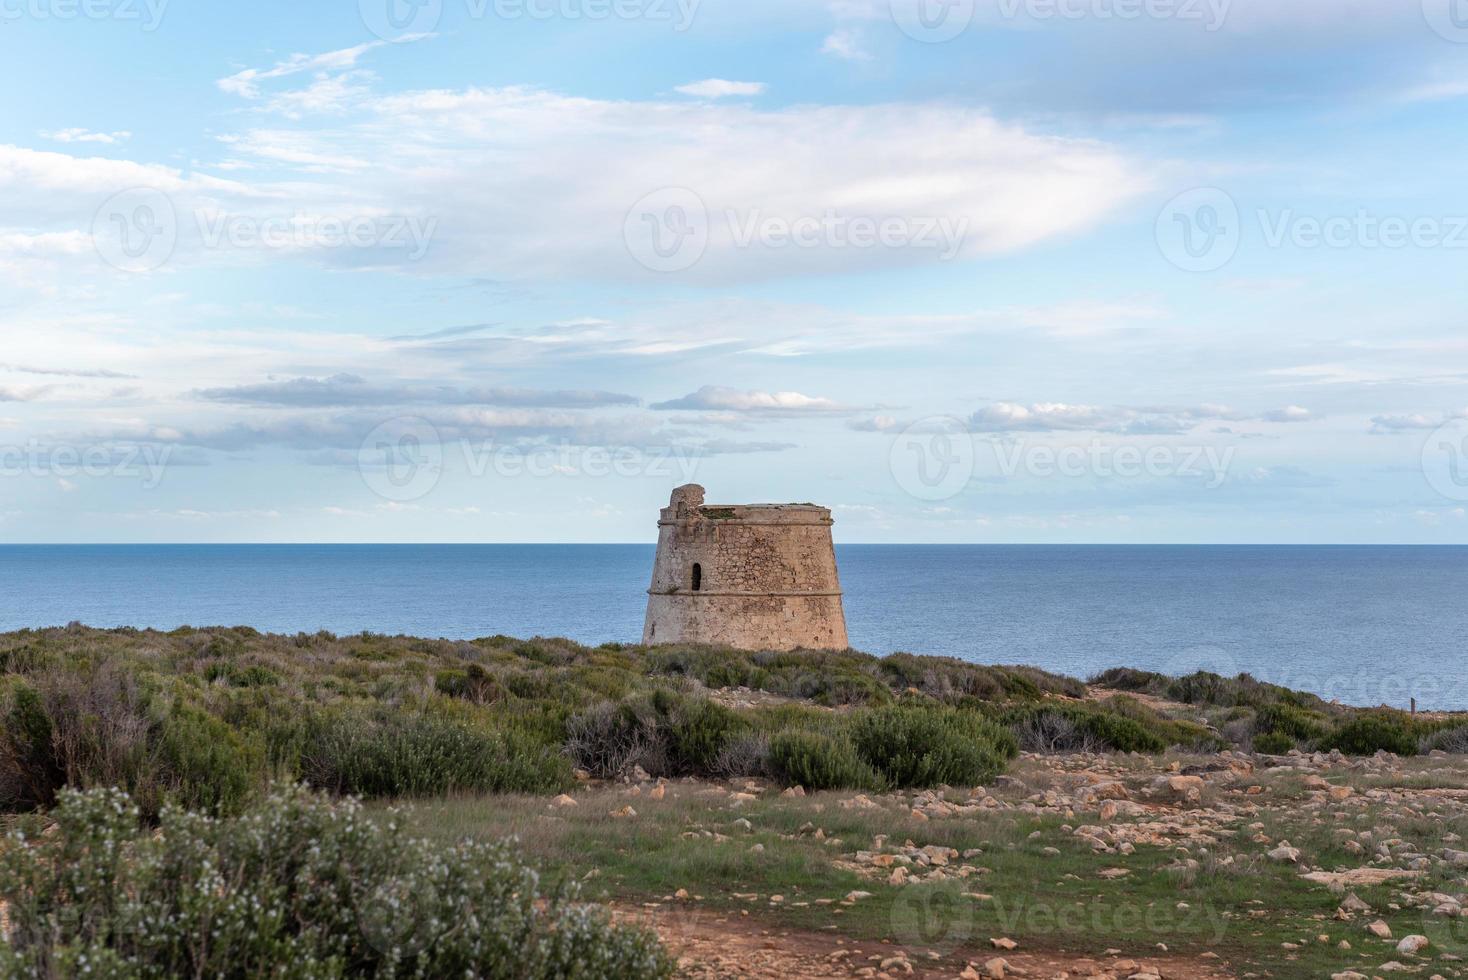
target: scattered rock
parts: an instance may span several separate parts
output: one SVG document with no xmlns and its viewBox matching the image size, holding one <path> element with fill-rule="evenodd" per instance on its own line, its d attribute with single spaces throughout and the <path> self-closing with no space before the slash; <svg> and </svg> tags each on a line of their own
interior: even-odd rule
<svg viewBox="0 0 1468 980">
<path fill-rule="evenodd" d="M 1416 955 L 1430 944 L 1427 937 L 1415 934 L 1404 937 L 1396 946 L 1397 952 L 1409 955 Z"/>
</svg>

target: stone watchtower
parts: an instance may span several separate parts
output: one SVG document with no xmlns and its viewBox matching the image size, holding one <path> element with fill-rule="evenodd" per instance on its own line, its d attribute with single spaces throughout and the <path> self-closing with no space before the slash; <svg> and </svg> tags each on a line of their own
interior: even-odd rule
<svg viewBox="0 0 1468 980">
<path fill-rule="evenodd" d="M 670 505 L 660 512 L 658 543 L 643 638 L 644 644 L 703 643 L 758 650 L 845 649 L 848 643 L 831 531 L 833 521 L 828 508 L 807 504 L 705 505 L 702 486 L 688 484 L 673 491 Z"/>
</svg>

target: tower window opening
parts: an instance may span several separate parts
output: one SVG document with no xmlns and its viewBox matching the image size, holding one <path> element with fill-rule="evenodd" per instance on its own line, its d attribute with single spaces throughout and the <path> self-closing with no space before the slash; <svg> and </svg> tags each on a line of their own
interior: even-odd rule
<svg viewBox="0 0 1468 980">
<path fill-rule="evenodd" d="M 692 567 L 692 591 L 700 591 L 702 586 L 702 568 L 700 563 L 694 563 Z"/>
</svg>

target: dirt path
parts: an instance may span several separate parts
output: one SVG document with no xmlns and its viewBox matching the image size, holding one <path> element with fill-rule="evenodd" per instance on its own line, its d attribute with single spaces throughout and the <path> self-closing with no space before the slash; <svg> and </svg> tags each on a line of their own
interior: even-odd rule
<svg viewBox="0 0 1468 980">
<path fill-rule="evenodd" d="M 679 961 L 680 976 L 689 980 L 731 980 L 737 978 L 801 978 L 805 980 L 849 980 L 853 977 L 971 978 L 992 976 L 985 965 L 1000 957 L 1008 964 L 1002 976 L 1120 980 L 1137 975 L 1179 980 L 1230 980 L 1235 976 L 1220 963 L 1167 956 L 1131 956 L 1123 954 L 1091 958 L 1052 952 L 967 948 L 941 958 L 879 942 L 854 942 L 832 934 L 779 928 L 751 917 L 697 910 L 663 909 L 655 910 L 619 910 L 617 917 L 642 922 L 655 930 Z"/>
</svg>

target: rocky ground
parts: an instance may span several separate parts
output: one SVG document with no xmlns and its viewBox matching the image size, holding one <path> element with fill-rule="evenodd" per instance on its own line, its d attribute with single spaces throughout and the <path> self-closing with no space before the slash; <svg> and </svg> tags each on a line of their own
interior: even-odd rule
<svg viewBox="0 0 1468 980">
<path fill-rule="evenodd" d="M 425 826 L 445 834 L 517 835 L 552 866 L 580 878 L 589 893 L 649 922 L 679 955 L 687 976 L 1148 978 L 1464 976 L 1468 942 L 1468 843 L 1468 757 L 1352 758 L 1325 754 L 1270 757 L 1226 752 L 1209 757 L 1026 756 L 993 786 L 894 794 L 808 793 L 745 779 L 727 783 L 645 780 L 624 784 L 591 784 L 554 801 L 464 802 L 419 811 Z"/>
</svg>

